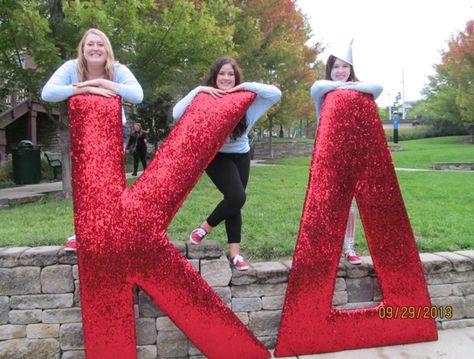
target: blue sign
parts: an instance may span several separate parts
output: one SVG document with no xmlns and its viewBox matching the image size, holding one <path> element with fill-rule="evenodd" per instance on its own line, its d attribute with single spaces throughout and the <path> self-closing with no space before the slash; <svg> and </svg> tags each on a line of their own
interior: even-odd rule
<svg viewBox="0 0 474 359">
<path fill-rule="evenodd" d="M 393 119 L 393 123 L 394 129 L 398 129 L 398 128 L 399 115 L 398 114 L 394 114 Z"/>
</svg>

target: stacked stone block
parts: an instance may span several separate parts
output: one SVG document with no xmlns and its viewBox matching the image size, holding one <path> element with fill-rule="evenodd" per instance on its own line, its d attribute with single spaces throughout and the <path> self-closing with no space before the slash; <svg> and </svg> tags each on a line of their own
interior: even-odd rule
<svg viewBox="0 0 474 359">
<path fill-rule="evenodd" d="M 64 252 L 60 246 L 34 247 L 0 248 L 0 358 L 71 359 L 84 359 L 79 281 L 76 255 Z M 249 271 L 241 272 L 232 270 L 220 244 L 213 241 L 204 241 L 199 247 L 180 242 L 174 242 L 176 248 L 203 277 L 219 296 L 262 343 L 272 349 L 275 344 L 292 261 L 253 263 Z M 474 326 L 474 251 L 460 251 L 420 254 L 433 306 L 451 306 L 453 310 L 453 319 L 437 318 L 438 328 Z M 137 288 L 135 298 L 137 351 L 139 359 L 172 358 L 206 358 L 200 352 L 161 310 L 154 304 L 146 293 Z M 364 257 L 364 264 L 354 267 L 342 259 L 338 268 L 333 303 L 335 309 L 350 309 L 376 306 L 382 299 L 375 271 L 370 257 Z"/>
</svg>

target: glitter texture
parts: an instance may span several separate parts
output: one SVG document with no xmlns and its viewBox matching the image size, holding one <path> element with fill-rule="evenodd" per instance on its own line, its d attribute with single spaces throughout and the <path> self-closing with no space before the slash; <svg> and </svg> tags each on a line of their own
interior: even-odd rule
<svg viewBox="0 0 474 359">
<path fill-rule="evenodd" d="M 282 316 L 281 325 L 275 351 L 275 357 L 338 351 L 347 349 L 437 340 L 437 329 L 433 319 L 382 319 L 378 317 L 377 307 L 352 310 L 335 310 L 332 305 L 336 276 L 348 213 L 353 195 L 355 195 L 383 298 L 381 305 L 389 305 L 393 307 L 411 306 L 422 307 L 431 305 L 421 263 L 379 116 L 372 96 L 355 91 L 337 90 L 327 94 L 322 108 L 314 153 L 310 170 L 310 176 L 299 233 Z"/>
<path fill-rule="evenodd" d="M 198 94 L 139 179 L 127 190 L 125 181 L 121 118 L 121 101 L 119 97 L 109 98 L 92 95 L 78 95 L 69 99 L 74 212 L 77 240 L 85 350 L 87 359 L 136 359 L 135 317 L 134 312 L 134 287 L 139 286 L 150 295 L 153 300 L 207 357 L 219 359 L 230 358 L 270 358 L 269 352 L 240 321 L 194 269 L 174 248 L 167 238 L 166 231 L 175 214 L 207 166 L 255 97 L 254 93 L 242 91 L 216 99 L 206 94 Z"/>
</svg>

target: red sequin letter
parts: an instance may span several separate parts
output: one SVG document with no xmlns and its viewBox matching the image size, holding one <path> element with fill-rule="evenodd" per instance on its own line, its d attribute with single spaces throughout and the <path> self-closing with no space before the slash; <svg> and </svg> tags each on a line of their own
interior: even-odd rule
<svg viewBox="0 0 474 359">
<path fill-rule="evenodd" d="M 355 195 L 383 297 L 382 305 L 394 307 L 419 307 L 430 306 L 430 301 L 419 256 L 377 110 L 372 96 L 355 91 L 341 90 L 328 93 L 323 106 L 310 173 L 309 185 L 289 282 L 275 353 L 277 357 L 338 351 L 346 349 L 435 340 L 438 333 L 433 319 L 414 319 L 406 320 L 399 318 L 384 319 L 379 316 L 377 307 L 354 310 L 335 310 L 332 305 L 337 270 L 351 199 Z"/>
<path fill-rule="evenodd" d="M 119 97 L 109 99 L 93 95 L 83 95 L 72 97 L 69 102 L 76 235 L 78 239 L 78 253 L 85 348 L 88 359 L 136 358 L 135 326 L 133 286 L 137 285 L 146 291 L 159 306 L 208 358 L 269 358 L 270 354 L 169 242 L 166 236 L 166 229 L 184 200 L 208 164 L 256 96 L 248 91 L 228 95 L 218 100 L 206 94 L 198 95 L 166 140 L 160 147 L 155 157 L 138 181 L 127 190 L 125 181 L 121 121 L 121 102 Z"/>
</svg>

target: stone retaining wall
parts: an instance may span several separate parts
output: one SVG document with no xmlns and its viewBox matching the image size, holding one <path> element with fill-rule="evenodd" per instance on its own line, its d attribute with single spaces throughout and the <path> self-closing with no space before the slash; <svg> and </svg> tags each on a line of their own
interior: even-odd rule
<svg viewBox="0 0 474 359">
<path fill-rule="evenodd" d="M 453 170 L 470 171 L 474 171 L 474 163 L 435 163 L 433 166 L 434 169 L 439 170 Z"/>
<path fill-rule="evenodd" d="M 276 159 L 294 157 L 309 157 L 312 155 L 314 147 L 314 143 L 304 143 L 295 141 L 283 142 L 272 142 L 273 157 L 271 157 L 270 149 L 269 144 L 266 140 L 261 142 L 257 142 L 254 144 L 253 155 L 253 159 L 257 160 L 270 159 Z"/>
<path fill-rule="evenodd" d="M 78 273 L 76 255 L 63 251 L 62 246 L 42 247 L 0 248 L 0 358 L 69 359 L 84 359 Z M 219 243 L 205 240 L 201 246 L 189 246 L 183 242 L 175 242 L 175 247 L 183 254 L 223 300 L 263 343 L 272 349 L 275 344 L 291 261 L 254 263 L 248 272 L 232 271 Z M 474 326 L 474 251 L 421 254 L 433 306 L 452 306 L 454 314 L 452 320 L 436 319 L 439 329 L 458 327 Z M 194 346 L 154 304 L 143 291 L 137 290 L 135 301 L 137 344 L 138 359 L 170 358 L 205 358 Z M 355 267 L 342 260 L 339 265 L 333 302 L 336 309 L 374 306 L 381 301 L 381 294 L 370 257 L 364 257 L 364 264 Z"/>
</svg>

